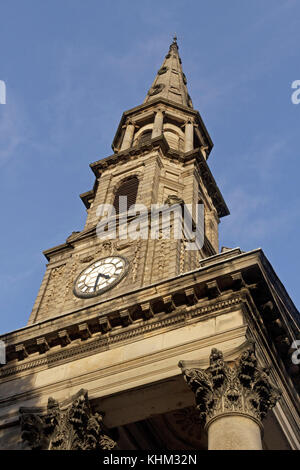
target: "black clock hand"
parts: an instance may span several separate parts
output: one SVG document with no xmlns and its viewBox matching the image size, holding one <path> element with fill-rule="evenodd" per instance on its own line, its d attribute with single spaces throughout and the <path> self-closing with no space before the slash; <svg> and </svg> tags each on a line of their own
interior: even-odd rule
<svg viewBox="0 0 300 470">
<path fill-rule="evenodd" d="M 98 277 L 99 276 L 101 276 L 105 278 L 105 279 L 109 279 L 110 277 L 110 275 L 106 274 L 99 273 Z"/>
<path fill-rule="evenodd" d="M 94 287 L 94 292 L 96 289 L 97 285 L 100 278 L 101 277 L 106 278 L 104 279 L 109 279 L 110 277 L 110 275 L 102 274 L 104 273 L 99 273 L 97 276 Z"/>
</svg>

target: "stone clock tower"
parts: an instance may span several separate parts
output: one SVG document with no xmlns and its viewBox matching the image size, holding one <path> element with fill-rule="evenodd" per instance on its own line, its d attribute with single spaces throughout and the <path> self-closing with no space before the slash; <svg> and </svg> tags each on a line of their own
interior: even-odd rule
<svg viewBox="0 0 300 470">
<path fill-rule="evenodd" d="M 213 144 L 199 113 L 194 110 L 189 95 L 175 39 L 143 103 L 143 104 L 124 113 L 112 144 L 114 154 L 90 165 L 95 177 L 94 188 L 80 196 L 87 210 L 87 220 L 83 231 L 69 236 L 64 244 L 44 252 L 49 262 L 43 282 L 30 318 L 29 324 L 68 313 L 74 310 L 91 308 L 114 296 L 119 303 L 122 293 L 137 289 L 197 268 L 200 260 L 218 253 L 218 226 L 220 218 L 229 213 L 225 203 L 207 164 Z M 158 233 L 155 239 L 149 235 L 144 239 L 131 240 L 129 236 L 105 242 L 97 237 L 96 227 L 100 220 L 97 211 L 100 205 L 111 204 L 117 209 L 117 226 L 122 213 L 118 213 L 117 200 L 122 195 L 127 196 L 130 203 L 142 204 L 150 211 L 152 205 L 162 205 L 173 200 L 192 205 L 191 213 L 195 213 L 196 205 L 200 202 L 204 205 L 205 223 L 205 234 L 203 246 L 198 250 L 189 251 L 185 249 L 186 241 L 184 235 L 179 239 L 164 237 L 163 233 Z M 83 276 L 79 288 L 74 283 L 79 273 L 93 269 L 91 282 L 96 281 L 97 275 L 93 263 L 112 255 L 119 261 L 121 269 L 115 278 L 106 279 L 101 275 L 101 290 L 85 285 Z M 123 258 L 128 264 L 121 267 Z M 118 276 L 123 278 L 117 283 Z"/>
<path fill-rule="evenodd" d="M 95 177 L 94 188 L 80 196 L 88 214 L 82 232 L 73 232 L 62 244 L 44 252 L 49 263 L 27 326 L 1 337 L 6 347 L 6 363 L 0 367 L 0 448 L 81 449 L 222 449 L 299 448 L 299 368 L 297 354 L 299 314 L 261 249 L 245 253 L 238 248 L 219 250 L 218 227 L 221 217 L 230 214 L 207 163 L 213 144 L 199 113 L 193 108 L 175 37 L 143 104 L 124 112 L 112 144 L 113 154 L 90 165 Z M 202 243 L 194 250 L 187 250 L 188 238 L 184 229 L 178 238 L 167 236 L 163 222 L 158 225 L 155 236 L 151 236 L 152 207 L 176 204 L 182 212 L 188 205 L 191 227 L 197 226 L 197 206 L 203 206 Z M 144 209 L 139 219 L 147 230 L 147 237 L 122 236 L 124 209 L 120 202 L 125 196 L 128 209 L 133 204 Z M 116 216 L 107 218 L 106 237 L 99 237 L 100 208 L 112 207 Z M 177 217 L 172 213 L 169 229 L 174 229 Z M 128 212 L 129 223 L 135 223 L 137 215 Z"/>
</svg>

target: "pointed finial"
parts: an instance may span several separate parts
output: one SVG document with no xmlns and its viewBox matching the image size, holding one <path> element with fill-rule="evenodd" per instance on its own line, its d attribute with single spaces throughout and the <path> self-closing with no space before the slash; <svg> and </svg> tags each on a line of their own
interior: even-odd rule
<svg viewBox="0 0 300 470">
<path fill-rule="evenodd" d="M 170 50 L 174 50 L 175 51 L 179 49 L 177 42 L 177 37 L 176 33 L 173 37 L 173 40 L 170 46 Z"/>
</svg>

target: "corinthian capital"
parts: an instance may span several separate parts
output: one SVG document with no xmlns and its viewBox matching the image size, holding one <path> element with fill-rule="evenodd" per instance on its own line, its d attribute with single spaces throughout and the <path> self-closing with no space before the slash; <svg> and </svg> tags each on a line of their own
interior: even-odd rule
<svg viewBox="0 0 300 470">
<path fill-rule="evenodd" d="M 20 419 L 22 438 L 31 449 L 50 450 L 111 450 L 116 446 L 116 442 L 107 435 L 106 429 L 103 423 L 103 413 L 92 413 L 88 398 L 88 392 L 82 389 L 67 403 L 62 408 L 54 398 L 49 398 L 47 407 L 44 411 L 42 408 L 20 408 Z"/>
<path fill-rule="evenodd" d="M 260 425 L 262 420 L 270 409 L 274 406 L 282 393 L 271 382 L 269 376 L 269 370 L 258 366 L 254 348 L 254 345 L 245 350 L 237 360 L 225 362 L 223 356 L 222 352 L 214 348 L 211 352 L 210 359 L 210 366 L 205 370 L 199 368 L 185 369 L 183 363 L 179 363 L 186 381 L 189 386 L 195 395 L 196 405 L 200 413 L 200 418 L 203 424 L 207 425 L 214 419 L 223 415 L 243 415 L 253 419 Z"/>
</svg>

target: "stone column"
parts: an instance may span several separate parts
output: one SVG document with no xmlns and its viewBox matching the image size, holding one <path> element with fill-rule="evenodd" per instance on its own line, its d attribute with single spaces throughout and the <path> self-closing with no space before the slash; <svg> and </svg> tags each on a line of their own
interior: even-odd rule
<svg viewBox="0 0 300 470">
<path fill-rule="evenodd" d="M 185 152 L 189 152 L 189 151 L 193 150 L 194 146 L 193 147 L 193 142 L 194 126 L 192 120 L 188 120 L 185 124 Z"/>
<path fill-rule="evenodd" d="M 152 136 L 151 136 L 152 138 L 159 137 L 163 132 L 163 111 L 160 109 L 158 109 L 155 115 L 154 123 L 153 127 Z"/>
<path fill-rule="evenodd" d="M 131 146 L 133 139 L 134 134 L 135 126 L 132 121 L 128 121 L 123 139 L 121 147 L 121 151 L 125 150 L 131 147 Z"/>
<path fill-rule="evenodd" d="M 208 450 L 262 450 L 261 434 L 263 429 L 262 421 L 267 413 L 276 403 L 282 393 L 270 383 L 269 370 L 258 367 L 253 344 L 237 360 L 224 362 L 223 353 L 213 348 L 210 357 L 210 366 L 205 370 L 198 368 L 188 368 L 189 364 L 186 360 L 179 363 L 186 381 L 189 386 L 195 394 L 197 408 L 200 414 L 200 419 L 208 434 Z"/>
<path fill-rule="evenodd" d="M 207 147 L 201 146 L 200 149 L 203 156 L 206 161 L 207 159 Z"/>
</svg>

